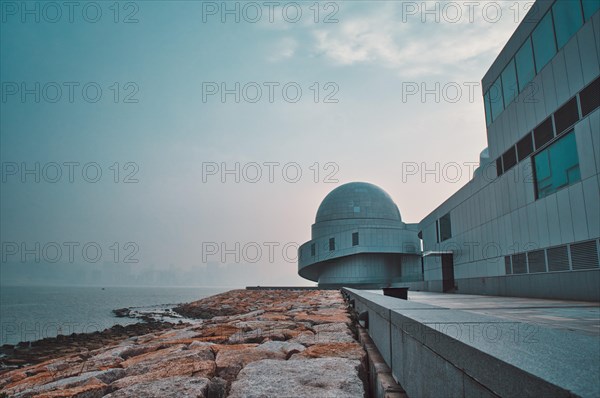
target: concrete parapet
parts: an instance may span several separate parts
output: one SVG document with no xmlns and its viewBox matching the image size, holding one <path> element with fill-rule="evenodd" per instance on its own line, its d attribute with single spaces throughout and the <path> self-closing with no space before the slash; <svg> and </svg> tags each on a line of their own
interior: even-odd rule
<svg viewBox="0 0 600 398">
<path fill-rule="evenodd" d="M 368 312 L 368 333 L 392 372 L 394 379 L 405 389 L 408 396 L 419 397 L 436 396 L 533 397 L 545 396 L 560 397 L 600 397 L 600 340 L 596 336 L 550 328 L 534 323 L 514 322 L 506 318 L 496 317 L 388 297 L 369 292 L 345 288 L 344 292 L 353 300 L 354 308 L 358 313 Z"/>
</svg>

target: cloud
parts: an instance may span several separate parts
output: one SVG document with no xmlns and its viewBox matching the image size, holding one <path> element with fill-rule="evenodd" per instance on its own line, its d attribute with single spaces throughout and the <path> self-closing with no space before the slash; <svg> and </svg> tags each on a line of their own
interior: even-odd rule
<svg viewBox="0 0 600 398">
<path fill-rule="evenodd" d="M 314 50 L 315 56 L 324 56 L 335 64 L 341 66 L 361 64 L 370 64 L 396 70 L 404 77 L 419 77 L 454 74 L 455 78 L 471 76 L 475 70 L 480 71 L 482 59 L 487 62 L 497 54 L 517 26 L 513 15 L 505 11 L 502 18 L 495 22 L 483 16 L 483 8 L 477 13 L 476 8 L 471 21 L 468 10 L 462 10 L 463 16 L 455 23 L 449 22 L 455 19 L 455 15 L 446 14 L 440 9 L 439 22 L 435 21 L 436 15 L 426 15 L 426 22 L 422 22 L 423 14 L 407 15 L 399 2 L 391 2 L 367 9 L 353 10 L 347 9 L 344 18 L 340 17 L 340 23 L 325 27 L 321 26 L 313 28 Z"/>
<path fill-rule="evenodd" d="M 290 37 L 284 37 L 277 42 L 274 47 L 271 53 L 266 59 L 270 62 L 278 62 L 292 58 L 295 54 L 298 46 L 298 42 L 294 39 Z"/>
</svg>

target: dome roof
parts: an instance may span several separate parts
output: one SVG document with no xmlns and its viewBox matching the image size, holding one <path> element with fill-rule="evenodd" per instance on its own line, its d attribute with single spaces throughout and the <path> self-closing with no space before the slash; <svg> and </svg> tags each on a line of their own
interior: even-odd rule
<svg viewBox="0 0 600 398">
<path fill-rule="evenodd" d="M 346 219 L 382 219 L 401 222 L 400 212 L 390 196 L 382 189 L 370 183 L 358 182 L 353 182 L 341 186 L 335 189 L 326 196 L 319 207 L 316 217 L 316 222 L 328 221 Z"/>
</svg>

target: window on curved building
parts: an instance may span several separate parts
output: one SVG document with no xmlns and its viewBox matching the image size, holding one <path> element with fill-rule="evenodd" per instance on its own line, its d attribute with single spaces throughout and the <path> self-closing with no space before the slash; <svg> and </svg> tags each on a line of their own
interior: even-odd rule
<svg viewBox="0 0 600 398">
<path fill-rule="evenodd" d="M 581 27 L 583 23 L 583 18 L 581 8 L 579 2 L 571 0 L 557 0 L 552 9 L 553 9 L 554 26 L 555 26 L 557 44 L 559 49 L 563 47 L 569 40 Z"/>
<path fill-rule="evenodd" d="M 501 75 L 504 101 L 504 106 L 507 107 L 511 103 L 518 93 L 519 88 L 518 88 L 516 72 L 514 58 L 510 62 L 504 70 Z"/>
<path fill-rule="evenodd" d="M 574 132 L 570 132 L 533 157 L 534 159 L 536 199 L 545 197 L 556 192 L 562 188 L 573 184 L 581 180 L 576 142 Z"/>
<path fill-rule="evenodd" d="M 557 51 L 552 18 L 552 13 L 548 12 L 542 19 L 532 34 L 532 39 L 537 73 L 539 73 L 548 62 L 553 58 Z"/>
<path fill-rule="evenodd" d="M 592 17 L 600 8 L 600 1 L 598 0 L 582 0 L 583 4 L 583 8 L 585 20 L 586 20 Z"/>
<path fill-rule="evenodd" d="M 335 249 L 335 238 L 330 238 L 329 241 L 329 249 L 330 251 L 334 251 Z"/>
<path fill-rule="evenodd" d="M 315 243 L 312 243 L 310 247 L 311 252 L 311 256 L 314 257 L 316 254 L 316 247 Z"/>
<path fill-rule="evenodd" d="M 504 109 L 504 104 L 502 92 L 502 84 L 501 79 L 500 76 L 492 86 L 489 91 L 491 108 L 492 114 L 492 121 L 495 121 L 500 114 L 501 114 Z"/>
<path fill-rule="evenodd" d="M 535 76 L 535 66 L 531 40 L 529 37 L 527 40 L 519 50 L 516 54 L 515 58 L 518 80 L 519 87 L 519 91 L 523 91 L 527 85 L 532 81 Z"/>
<path fill-rule="evenodd" d="M 353 234 L 352 232 L 352 246 L 358 246 L 359 244 L 359 234 L 358 232 L 354 232 Z"/>
</svg>

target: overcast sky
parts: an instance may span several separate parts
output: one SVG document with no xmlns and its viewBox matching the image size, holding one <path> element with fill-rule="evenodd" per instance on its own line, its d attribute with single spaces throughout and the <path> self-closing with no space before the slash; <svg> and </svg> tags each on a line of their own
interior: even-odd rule
<svg viewBox="0 0 600 398">
<path fill-rule="evenodd" d="M 113 260 L 117 241 L 120 261 L 129 253 L 144 266 L 188 268 L 207 263 L 234 263 L 235 255 L 209 254 L 223 244 L 233 250 L 240 243 L 240 263 L 256 257 L 253 246 L 264 247 L 258 262 L 263 271 L 247 284 L 306 284 L 297 274 L 295 247 L 308 240 L 319 203 L 329 191 L 345 182 L 366 181 L 379 185 L 393 197 L 405 222 L 416 223 L 467 182 L 470 170 L 487 144 L 480 81 L 526 12 L 529 2 L 426 2 L 432 13 L 423 13 L 422 2 L 367 1 L 250 3 L 227 2 L 227 7 L 240 15 L 224 13 L 222 2 L 178 1 L 133 1 L 114 6 L 114 2 L 78 3 L 70 9 L 61 2 L 2 3 L 0 60 L 2 86 L 0 155 L 2 159 L 1 228 L 4 261 L 21 261 L 20 253 L 7 255 L 7 241 L 33 248 L 39 242 L 42 261 L 56 258 L 48 241 L 65 248 L 59 260 L 69 261 L 66 242 L 76 242 L 75 263 L 85 244 L 94 241 L 103 251 L 101 262 Z M 406 170 L 438 167 L 439 175 L 403 174 Z M 439 84 L 439 102 L 431 92 L 424 99 L 414 90 L 433 89 Z M 447 165 L 461 164 L 462 179 Z"/>
</svg>

